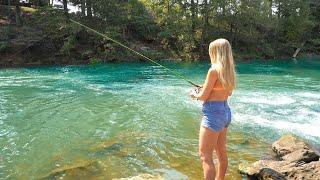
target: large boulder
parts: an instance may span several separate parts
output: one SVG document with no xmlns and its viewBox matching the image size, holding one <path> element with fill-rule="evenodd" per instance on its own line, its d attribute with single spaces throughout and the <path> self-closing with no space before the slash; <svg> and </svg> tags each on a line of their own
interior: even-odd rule
<svg viewBox="0 0 320 180">
<path fill-rule="evenodd" d="M 260 176 L 260 172 L 264 169 L 272 169 L 276 171 L 280 169 L 282 167 L 288 165 L 288 162 L 284 161 L 265 160 L 264 160 L 260 160 L 253 163 L 254 164 L 249 164 L 243 163 L 239 165 L 239 172 L 242 174 L 247 175 L 250 177 L 258 177 Z"/>
<path fill-rule="evenodd" d="M 239 173 L 246 175 L 251 179 L 256 179 L 269 180 L 274 179 L 278 180 L 287 179 L 293 179 L 320 180 L 320 168 L 319 153 L 311 148 L 311 146 L 301 140 L 297 138 L 292 136 L 287 135 L 282 137 L 277 141 L 272 144 L 272 149 L 278 155 L 279 160 L 260 160 L 255 162 L 251 164 L 239 164 Z"/>
<path fill-rule="evenodd" d="M 305 142 L 293 136 L 289 135 L 284 135 L 286 136 L 283 136 L 272 144 L 272 149 L 278 156 L 278 157 L 282 160 L 293 162 L 300 162 L 298 161 L 308 162 L 315 161 L 319 159 L 319 155 Z"/>
</svg>

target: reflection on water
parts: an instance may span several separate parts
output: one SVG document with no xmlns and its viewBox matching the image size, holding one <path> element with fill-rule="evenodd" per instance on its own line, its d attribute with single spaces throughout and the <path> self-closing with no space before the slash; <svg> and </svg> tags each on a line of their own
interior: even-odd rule
<svg viewBox="0 0 320 180">
<path fill-rule="evenodd" d="M 129 177 L 143 173 L 160 174 L 168 179 L 200 179 L 202 175 L 199 158 L 197 154 L 198 136 L 201 103 L 188 98 L 189 86 L 160 68 L 149 64 L 131 64 L 111 64 L 95 66 L 80 66 L 16 69 L 0 69 L 0 177 L 5 179 L 38 178 L 49 176 L 70 178 L 80 176 L 89 178 L 106 179 Z M 320 133 L 315 127 L 320 127 L 320 67 L 319 60 L 304 60 L 295 64 L 291 62 L 248 63 L 238 65 L 239 81 L 238 87 L 230 101 L 233 113 L 233 118 L 228 137 L 229 167 L 227 179 L 241 178 L 237 171 L 240 162 L 252 162 L 261 157 L 268 158 L 269 144 L 285 133 L 292 133 L 301 137 L 316 145 L 319 145 Z M 208 67 L 206 63 L 198 64 L 177 64 L 170 63 L 166 64 L 200 83 L 202 82 Z"/>
</svg>

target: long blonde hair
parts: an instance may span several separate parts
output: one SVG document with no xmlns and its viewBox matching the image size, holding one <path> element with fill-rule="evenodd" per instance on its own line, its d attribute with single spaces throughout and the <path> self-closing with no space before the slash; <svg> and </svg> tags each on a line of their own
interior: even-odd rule
<svg viewBox="0 0 320 180">
<path fill-rule="evenodd" d="M 231 46 L 227 39 L 218 39 L 210 43 L 209 48 L 209 53 L 212 65 L 214 65 L 218 73 L 218 77 L 222 85 L 225 89 L 231 90 L 235 89 L 236 84 L 235 71 L 234 59 L 233 58 Z"/>
</svg>

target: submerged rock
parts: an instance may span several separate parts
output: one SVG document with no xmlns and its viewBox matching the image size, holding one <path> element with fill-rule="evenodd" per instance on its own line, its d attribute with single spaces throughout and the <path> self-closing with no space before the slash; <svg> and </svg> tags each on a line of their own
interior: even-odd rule
<svg viewBox="0 0 320 180">
<path fill-rule="evenodd" d="M 243 164 L 245 163 L 239 165 L 239 173 L 246 175 L 251 179 L 275 179 L 279 180 L 286 179 L 301 179 L 320 180 L 320 167 L 319 154 L 308 145 L 308 144 L 297 138 L 292 136 L 287 135 L 282 137 L 277 141 L 272 144 L 272 149 L 277 155 L 280 160 L 260 160 L 255 162 L 251 164 Z"/>
<path fill-rule="evenodd" d="M 101 156 L 106 155 L 112 153 L 119 153 L 123 152 L 121 151 L 123 147 L 123 144 L 121 143 L 114 143 L 112 144 L 108 142 L 103 142 L 101 143 L 97 146 L 91 149 L 96 153 L 94 153 L 96 157 L 97 156 Z"/>
<path fill-rule="evenodd" d="M 135 148 L 137 142 L 136 141 L 132 141 L 133 136 L 135 140 L 137 140 L 141 138 L 146 138 L 146 134 L 145 133 L 137 132 L 125 132 L 127 133 L 120 134 L 115 138 L 110 139 L 101 141 L 93 144 L 88 144 L 88 148 L 84 150 L 86 150 L 92 153 L 93 155 L 98 156 L 102 156 L 112 154 L 116 154 L 120 156 L 125 156 L 129 154 L 130 154 L 130 150 L 135 150 Z M 134 148 L 130 148 L 130 147 L 134 147 Z"/>
<path fill-rule="evenodd" d="M 116 180 L 162 180 L 165 179 L 159 176 L 156 176 L 149 174 L 140 174 L 140 175 L 127 178 L 113 179 Z"/>
<path fill-rule="evenodd" d="M 96 162 L 94 161 L 79 161 L 71 164 L 60 167 L 53 170 L 47 174 L 42 176 L 39 178 L 37 179 L 57 179 L 62 177 L 65 179 L 76 179 L 89 177 L 93 176 L 99 171 L 99 167 L 98 167 Z"/>
</svg>

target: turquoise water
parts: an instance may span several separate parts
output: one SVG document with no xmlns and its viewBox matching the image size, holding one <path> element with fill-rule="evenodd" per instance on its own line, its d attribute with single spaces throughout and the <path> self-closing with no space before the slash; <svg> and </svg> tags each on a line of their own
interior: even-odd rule
<svg viewBox="0 0 320 180">
<path fill-rule="evenodd" d="M 134 176 L 142 173 L 159 174 L 167 179 L 200 179 L 202 175 L 199 159 L 197 155 L 198 135 L 201 103 L 190 99 L 188 93 L 191 87 L 183 81 L 169 74 L 160 67 L 145 63 L 124 63 L 93 66 L 76 66 L 37 68 L 0 69 L 0 179 L 36 179 L 49 176 L 62 177 L 72 179 L 79 175 L 88 179 L 110 179 Z M 253 63 L 241 63 L 237 65 L 238 77 L 238 87 L 229 101 L 233 112 L 233 118 L 228 137 L 228 148 L 230 164 L 227 179 L 241 179 L 237 172 L 238 164 L 242 162 L 252 162 L 261 157 L 267 157 L 270 144 L 282 135 L 290 133 L 305 139 L 316 146 L 320 146 L 320 59 L 310 59 L 309 60 L 287 61 L 261 61 Z M 202 83 L 209 65 L 205 63 L 165 63 L 169 67 L 173 68 L 197 82 Z M 89 167 L 56 173 L 63 169 L 80 166 Z"/>
</svg>

